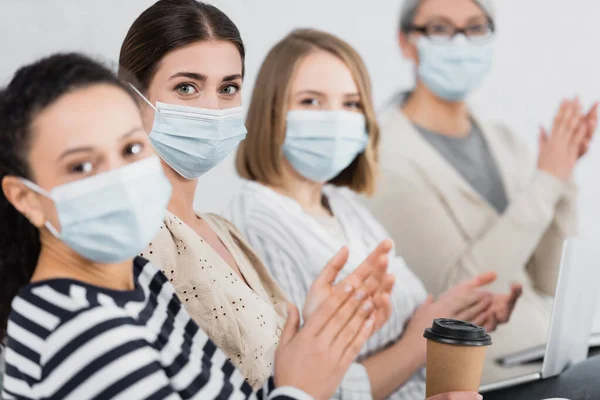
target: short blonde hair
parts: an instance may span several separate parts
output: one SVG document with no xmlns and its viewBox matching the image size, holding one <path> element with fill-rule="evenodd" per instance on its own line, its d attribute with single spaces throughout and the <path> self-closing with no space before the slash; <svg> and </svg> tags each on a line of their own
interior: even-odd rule
<svg viewBox="0 0 600 400">
<path fill-rule="evenodd" d="M 358 193 L 373 194 L 376 185 L 379 131 L 372 100 L 372 90 L 367 70 L 360 56 L 349 44 L 331 34 L 311 29 L 294 30 L 274 47 L 267 56 L 258 74 L 246 121 L 248 133 L 246 138 L 239 146 L 236 158 L 236 170 L 241 177 L 268 185 L 280 186 L 282 178 L 283 145 L 285 137 L 286 119 L 292 82 L 302 60 L 309 54 L 315 51 L 325 51 L 341 59 L 350 70 L 358 88 L 363 108 L 369 140 L 366 150 L 358 156 L 352 163 L 329 182 L 334 185 L 347 187 Z"/>
</svg>

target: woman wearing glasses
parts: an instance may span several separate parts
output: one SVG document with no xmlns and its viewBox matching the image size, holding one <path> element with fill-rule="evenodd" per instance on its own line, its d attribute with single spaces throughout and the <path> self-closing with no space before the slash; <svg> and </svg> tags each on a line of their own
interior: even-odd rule
<svg viewBox="0 0 600 400">
<path fill-rule="evenodd" d="M 490 271 L 498 272 L 496 284 L 503 288 L 516 282 L 522 284 L 524 291 L 508 325 L 499 328 L 494 337 L 494 354 L 530 347 L 545 342 L 550 311 L 550 299 L 554 292 L 563 240 L 576 233 L 576 188 L 571 178 L 576 163 L 587 151 L 597 123 L 596 105 L 585 115 L 578 100 L 566 100 L 562 103 L 550 131 L 540 131 L 540 150 L 536 168 L 519 136 L 503 127 L 485 123 L 472 115 L 464 98 L 480 84 L 491 66 L 494 46 L 494 15 L 491 0 L 407 0 L 402 10 L 399 39 L 404 56 L 414 61 L 418 80 L 414 91 L 397 96 L 382 117 L 381 163 L 384 179 L 370 206 L 390 233 L 402 255 L 432 293 L 440 293 L 467 277 Z M 514 337 L 515 327 L 524 334 Z"/>
</svg>

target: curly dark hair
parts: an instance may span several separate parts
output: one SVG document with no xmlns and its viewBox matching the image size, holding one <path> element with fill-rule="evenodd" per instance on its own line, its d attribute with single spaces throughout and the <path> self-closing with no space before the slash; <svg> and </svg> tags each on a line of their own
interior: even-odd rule
<svg viewBox="0 0 600 400">
<path fill-rule="evenodd" d="M 127 92 L 137 104 L 137 97 L 131 92 L 129 87 L 118 79 L 111 71 L 93 60 L 77 53 L 52 55 L 19 69 L 5 89 L 0 92 L 0 182 L 8 175 L 31 179 L 31 172 L 28 165 L 28 157 L 31 139 L 31 127 L 37 115 L 64 95 L 75 90 L 98 84 L 109 84 L 120 88 Z M 39 230 L 9 203 L 1 189 L 0 192 L 0 345 L 4 342 L 12 301 L 21 287 L 28 283 L 34 271 L 41 248 Z"/>
</svg>

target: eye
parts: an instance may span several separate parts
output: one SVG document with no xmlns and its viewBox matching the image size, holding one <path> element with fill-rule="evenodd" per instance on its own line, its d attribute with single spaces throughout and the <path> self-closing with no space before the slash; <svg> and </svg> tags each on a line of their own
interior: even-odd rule
<svg viewBox="0 0 600 400">
<path fill-rule="evenodd" d="M 124 149 L 123 150 L 123 154 L 125 157 L 130 156 L 135 156 L 141 154 L 144 149 L 144 148 L 143 144 L 139 143 L 132 143 L 127 145 L 126 145 Z"/>
<path fill-rule="evenodd" d="M 489 27 L 487 24 L 479 23 L 480 24 L 476 24 L 469 26 L 466 30 L 468 35 L 473 36 L 480 36 L 487 35 L 489 31 Z"/>
<path fill-rule="evenodd" d="M 433 24 L 427 27 L 428 31 L 428 34 L 433 35 L 447 35 L 452 33 L 453 32 L 453 28 L 447 25 L 443 24 Z"/>
<path fill-rule="evenodd" d="M 69 170 L 74 173 L 81 174 L 89 174 L 93 169 L 93 164 L 90 160 L 85 162 L 81 162 L 75 163 L 69 166 Z"/>
<path fill-rule="evenodd" d="M 318 99 L 314 98 L 306 98 L 300 101 L 301 106 L 302 105 L 307 106 L 316 106 L 320 105 L 320 103 Z"/>
<path fill-rule="evenodd" d="M 239 90 L 240 89 L 238 85 L 230 84 L 229 84 L 220 89 L 220 93 L 228 96 L 232 96 L 236 94 Z"/>
<path fill-rule="evenodd" d="M 175 90 L 177 90 L 179 94 L 186 96 L 198 93 L 198 91 L 195 86 L 189 83 L 181 83 L 175 87 Z"/>
<path fill-rule="evenodd" d="M 344 107 L 348 109 L 355 110 L 362 110 L 362 104 L 358 101 L 349 101 L 344 103 Z"/>
</svg>

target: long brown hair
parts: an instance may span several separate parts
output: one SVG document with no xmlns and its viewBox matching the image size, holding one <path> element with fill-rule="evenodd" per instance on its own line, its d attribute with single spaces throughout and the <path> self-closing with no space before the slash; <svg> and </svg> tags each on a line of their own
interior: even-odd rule
<svg viewBox="0 0 600 400">
<path fill-rule="evenodd" d="M 307 55 L 315 51 L 325 51 L 341 59 L 351 71 L 359 91 L 370 139 L 366 151 L 358 156 L 352 163 L 330 182 L 335 185 L 348 187 L 358 193 L 373 194 L 376 185 L 379 130 L 372 101 L 372 91 L 367 69 L 357 52 L 347 43 L 333 35 L 320 31 L 308 29 L 294 31 L 274 46 L 267 56 L 258 74 L 246 121 L 248 133 L 246 138 L 239 146 L 236 158 L 236 170 L 242 178 L 257 181 L 267 185 L 280 185 L 282 179 L 283 143 L 285 138 L 286 120 L 289 103 L 291 84 L 301 62 Z"/>
<path fill-rule="evenodd" d="M 238 29 L 229 17 L 217 8 L 209 4 L 193 0 L 160 0 L 144 11 L 134 22 L 127 33 L 122 45 L 119 58 L 119 76 L 125 79 L 134 78 L 139 90 L 146 92 L 155 74 L 159 64 L 165 55 L 172 51 L 200 41 L 219 40 L 231 42 L 238 48 L 244 66 L 245 56 L 245 48 Z"/>
</svg>

